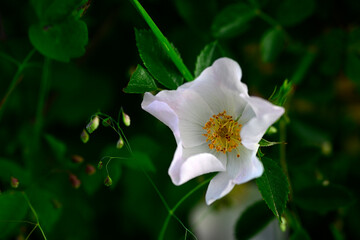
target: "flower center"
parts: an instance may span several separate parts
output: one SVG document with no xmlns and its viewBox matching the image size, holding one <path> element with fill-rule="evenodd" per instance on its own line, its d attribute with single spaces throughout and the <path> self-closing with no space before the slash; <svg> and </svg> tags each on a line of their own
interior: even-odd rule
<svg viewBox="0 0 360 240">
<path fill-rule="evenodd" d="M 222 111 L 224 112 L 212 116 L 203 128 L 207 132 L 203 136 L 207 137 L 206 141 L 209 143 L 208 145 L 210 149 L 214 149 L 218 152 L 222 152 L 223 153 L 230 152 L 234 149 L 236 149 L 241 142 L 240 132 L 242 125 L 233 119 L 233 117 L 226 114 L 226 111 Z M 236 155 L 239 157 L 239 154 Z"/>
</svg>

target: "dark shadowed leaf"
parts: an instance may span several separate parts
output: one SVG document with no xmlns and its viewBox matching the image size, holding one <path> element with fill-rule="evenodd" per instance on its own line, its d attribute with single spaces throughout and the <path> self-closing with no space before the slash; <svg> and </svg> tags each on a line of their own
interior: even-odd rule
<svg viewBox="0 0 360 240">
<path fill-rule="evenodd" d="M 354 82 L 359 85 L 360 85 L 360 58 L 358 54 L 354 53 L 349 53 L 347 56 L 346 62 L 346 66 L 345 71 L 347 76 Z"/>
<path fill-rule="evenodd" d="M 339 186 L 335 186 L 330 185 L 328 186 L 316 186 L 310 187 L 303 189 L 296 193 L 296 198 L 294 198 L 295 203 L 300 207 L 304 209 L 318 212 L 322 214 L 330 211 L 338 209 L 338 208 L 347 206 L 354 200 L 351 194 L 346 188 Z"/>
<path fill-rule="evenodd" d="M 266 158 L 262 158 L 262 162 L 264 166 L 264 172 L 262 176 L 256 179 L 256 182 L 258 186 L 263 198 L 276 217 L 281 221 L 281 215 L 285 209 L 288 198 L 289 190 L 289 184 L 287 178 L 280 167 L 277 163 L 270 159 L 265 157 Z"/>
<path fill-rule="evenodd" d="M 124 92 L 129 93 L 142 93 L 156 90 L 158 88 L 157 87 L 153 78 L 147 70 L 140 65 L 138 65 L 134 73 L 133 73 L 127 86 L 124 90 Z"/>
<path fill-rule="evenodd" d="M 14 161 L 8 159 L 0 158 L 0 178 L 4 183 L 8 183 L 10 186 L 10 181 L 11 177 L 17 178 L 19 181 L 20 186 L 29 184 L 30 180 L 30 172 L 25 170 L 24 168 Z"/>
<path fill-rule="evenodd" d="M 144 65 L 154 78 L 167 88 L 171 89 L 175 89 L 183 83 L 183 79 L 181 75 L 176 68 L 174 64 L 158 40 L 151 31 L 145 30 L 139 30 L 135 29 L 136 41 L 140 56 L 143 61 Z"/>
<path fill-rule="evenodd" d="M 231 5 L 226 7 L 216 16 L 212 25 L 212 33 L 215 38 L 232 37 L 237 35 L 243 32 L 247 29 L 249 22 L 256 16 L 255 9 L 248 5 L 244 3 L 239 3 Z"/>
<path fill-rule="evenodd" d="M 249 239 L 255 235 L 263 229 L 274 217 L 274 216 L 264 201 L 260 200 L 249 207 L 242 213 L 240 217 L 237 221 L 235 229 L 235 233 L 236 239 L 241 240 Z"/>
<path fill-rule="evenodd" d="M 20 192 L 11 191 L 0 194 L 0 210 L 1 208 L 0 215 L 0 239 L 7 239 L 6 237 L 14 231 L 19 224 L 20 221 L 24 220 L 25 217 L 28 210 L 28 206 L 24 197 Z"/>
<path fill-rule="evenodd" d="M 31 42 L 38 51 L 44 55 L 48 57 L 59 61 L 68 62 L 72 58 L 81 57 L 85 52 L 85 46 L 88 41 L 88 34 L 87 25 L 83 21 L 72 18 L 68 18 L 64 21 L 56 24 L 51 25 L 40 23 L 31 25 L 29 31 L 29 37 Z"/>
<path fill-rule="evenodd" d="M 301 22 L 307 18 L 311 15 L 312 15 L 315 9 L 315 1 L 313 0 L 304 0 L 300 1 L 296 0 L 285 0 L 278 6 L 277 11 L 277 18 L 282 26 L 291 26 Z"/>
<path fill-rule="evenodd" d="M 62 162 L 65 157 L 65 153 L 66 155 L 67 148 L 64 142 L 63 142 L 51 135 L 46 133 L 45 138 L 48 144 L 53 152 L 55 156 L 59 162 Z"/>
<path fill-rule="evenodd" d="M 223 56 L 220 49 L 219 50 L 218 42 L 216 41 L 205 46 L 205 47 L 198 56 L 197 59 L 195 69 L 195 77 L 199 76 L 202 71 L 206 68 L 212 65 L 213 62 L 217 59 Z"/>
<path fill-rule="evenodd" d="M 275 60 L 281 52 L 284 46 L 285 41 L 285 37 L 284 33 L 281 29 L 275 28 L 269 30 L 264 34 L 262 38 L 260 48 L 261 46 L 261 55 L 264 62 L 271 62 Z"/>
</svg>

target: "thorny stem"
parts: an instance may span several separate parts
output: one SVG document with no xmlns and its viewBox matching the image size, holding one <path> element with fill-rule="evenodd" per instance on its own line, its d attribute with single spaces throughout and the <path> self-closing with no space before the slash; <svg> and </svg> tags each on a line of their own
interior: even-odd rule
<svg viewBox="0 0 360 240">
<path fill-rule="evenodd" d="M 19 81 L 21 81 L 22 77 L 22 73 L 26 66 L 27 66 L 28 62 L 36 51 L 35 49 L 34 49 L 29 52 L 29 53 L 25 58 L 22 63 L 19 63 L 15 60 L 10 60 L 13 58 L 2 53 L 1 56 L 14 63 L 18 65 L 17 71 L 16 72 L 7 90 L 5 95 L 0 102 L 0 120 L 1 120 L 7 101 L 9 97 L 15 88 Z"/>
</svg>

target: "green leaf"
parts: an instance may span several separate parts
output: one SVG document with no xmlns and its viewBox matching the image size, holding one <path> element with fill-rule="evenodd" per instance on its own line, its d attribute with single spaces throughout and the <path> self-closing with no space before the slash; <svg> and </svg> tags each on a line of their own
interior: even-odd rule
<svg viewBox="0 0 360 240">
<path fill-rule="evenodd" d="M 285 42 L 285 35 L 283 31 L 278 28 L 274 28 L 269 30 L 263 35 L 260 46 L 261 50 L 261 55 L 264 62 L 273 62 L 278 56 L 281 52 L 284 46 Z"/>
<path fill-rule="evenodd" d="M 218 43 L 219 42 L 215 41 L 211 43 L 205 46 L 205 47 L 200 53 L 197 58 L 194 75 L 195 73 L 195 77 L 198 77 L 203 70 L 208 67 L 211 66 L 214 61 L 219 58 L 223 56 L 219 48 Z"/>
<path fill-rule="evenodd" d="M 33 45 L 39 52 L 48 57 L 59 61 L 68 62 L 72 58 L 78 57 L 82 56 L 85 52 L 85 46 L 88 41 L 88 36 L 87 25 L 83 21 L 77 20 L 74 18 L 69 18 L 64 21 L 57 24 L 52 25 L 48 25 L 40 23 L 31 25 L 29 31 L 29 36 L 30 40 Z"/>
<path fill-rule="evenodd" d="M 151 31 L 143 30 L 139 30 L 135 29 L 136 41 L 140 56 L 145 66 L 155 79 L 161 83 L 161 84 L 170 89 L 175 89 L 183 83 L 183 79 L 179 72 L 176 68 L 174 64 L 158 40 Z"/>
<path fill-rule="evenodd" d="M 31 3 L 34 8 L 36 13 L 38 17 L 42 22 L 46 22 L 49 23 L 63 20 L 77 10 L 83 4 L 88 0 L 31 0 Z"/>
<path fill-rule="evenodd" d="M 278 91 L 277 92 L 275 88 L 273 95 L 268 99 L 272 102 L 277 105 L 282 106 L 284 105 L 287 99 L 291 93 L 293 89 L 293 84 L 286 79 L 283 83 Z"/>
<path fill-rule="evenodd" d="M 304 0 L 300 1 L 296 0 L 284 0 L 277 8 L 277 18 L 282 26 L 292 26 L 297 24 L 301 22 L 307 18 L 312 15 L 315 9 L 315 1 L 313 0 Z"/>
<path fill-rule="evenodd" d="M 16 221 L 22 221 L 25 217 L 28 210 L 28 206 L 22 193 L 13 191 L 0 194 L 0 239 L 7 239 L 6 237 L 10 234 L 16 229 L 19 224 L 20 223 Z"/>
<path fill-rule="evenodd" d="M 348 53 L 346 61 L 345 73 L 352 81 L 360 86 L 360 58 L 358 54 L 354 53 Z"/>
<path fill-rule="evenodd" d="M 19 180 L 20 188 L 23 184 L 26 185 L 30 183 L 30 172 L 26 170 L 17 163 L 14 161 L 2 158 L 0 158 L 0 179 L 9 184 L 10 186 L 10 178 L 13 177 L 17 178 Z"/>
<path fill-rule="evenodd" d="M 296 198 L 294 198 L 295 203 L 300 207 L 304 209 L 318 212 L 322 214 L 326 213 L 330 211 L 338 209 L 338 208 L 348 206 L 354 200 L 350 192 L 344 187 L 338 186 L 328 185 L 330 186 L 314 186 L 303 189 L 296 193 Z"/>
<path fill-rule="evenodd" d="M 228 6 L 225 8 L 216 16 L 212 25 L 212 33 L 215 38 L 223 38 L 232 37 L 237 35 L 243 32 L 247 29 L 248 25 L 247 25 L 256 15 L 255 9 L 248 5 L 244 3 L 237 3 Z"/>
<path fill-rule="evenodd" d="M 100 170 L 96 170 L 95 174 L 89 175 L 84 172 L 86 171 L 82 171 L 80 176 L 81 182 L 82 180 L 82 185 L 84 189 L 89 195 L 93 195 L 103 184 L 104 180 L 104 176 L 105 175 L 101 174 Z M 111 175 L 111 179 L 112 178 L 115 176 Z M 117 177 L 116 175 L 115 178 Z"/>
<path fill-rule="evenodd" d="M 263 198 L 276 217 L 281 221 L 281 216 L 285 208 L 288 199 L 289 189 L 289 184 L 287 178 L 278 164 L 269 158 L 262 158 L 262 162 L 264 166 L 264 172 L 262 176 L 256 179 L 256 182 L 259 188 L 260 193 L 261 193 Z"/>
<path fill-rule="evenodd" d="M 48 190 L 39 188 L 38 187 L 34 187 L 27 190 L 26 192 L 30 202 L 32 205 L 38 216 L 40 224 L 46 233 L 51 231 L 60 217 L 62 209 L 61 208 L 61 202 L 59 205 L 58 200 L 54 194 Z"/>
<path fill-rule="evenodd" d="M 133 73 L 127 86 L 124 90 L 124 92 L 129 93 L 142 93 L 157 90 L 157 87 L 155 83 L 153 78 L 147 70 L 140 65 L 138 65 L 134 73 Z"/>
<path fill-rule="evenodd" d="M 269 147 L 275 145 L 282 144 L 282 142 L 272 142 L 265 139 L 261 139 L 259 143 L 260 147 Z"/>
<path fill-rule="evenodd" d="M 45 137 L 46 140 L 53 152 L 59 162 L 63 162 L 64 157 L 65 159 L 65 153 L 66 155 L 67 148 L 64 142 L 61 141 L 53 136 L 49 134 L 46 134 Z"/>
<path fill-rule="evenodd" d="M 148 171 L 155 172 L 155 168 L 150 159 L 148 155 L 144 153 L 140 152 L 133 152 L 132 157 L 129 159 L 123 161 L 123 164 L 131 168 L 138 170 L 143 170 Z"/>
<path fill-rule="evenodd" d="M 236 239 L 241 240 L 249 239 L 254 236 L 270 223 L 269 222 L 275 217 L 271 212 L 266 204 L 262 199 L 249 207 L 242 213 L 240 217 L 237 221 L 235 228 L 235 233 Z"/>
</svg>

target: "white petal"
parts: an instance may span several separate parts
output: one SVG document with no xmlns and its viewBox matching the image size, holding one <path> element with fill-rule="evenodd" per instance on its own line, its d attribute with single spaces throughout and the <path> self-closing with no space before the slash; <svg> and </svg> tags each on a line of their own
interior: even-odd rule
<svg viewBox="0 0 360 240">
<path fill-rule="evenodd" d="M 145 93 L 143 101 L 141 105 L 143 109 L 151 114 L 157 118 L 165 124 L 172 130 L 177 142 L 178 142 L 180 138 L 179 126 L 179 121 L 178 116 L 174 110 L 169 106 L 168 102 L 166 102 L 164 98 L 159 94 L 155 96 L 149 93 Z"/>
<path fill-rule="evenodd" d="M 235 183 L 231 180 L 226 172 L 220 172 L 211 180 L 206 193 L 206 202 L 208 206 L 216 200 L 221 198 L 227 194 L 232 190 L 235 185 Z"/>
<path fill-rule="evenodd" d="M 267 101 L 263 99 L 256 97 L 248 97 L 247 101 L 251 107 L 256 116 L 251 119 L 246 123 L 242 127 L 240 134 L 242 140 L 242 144 L 246 147 L 253 150 L 258 147 L 258 143 L 261 139 L 265 133 L 268 128 L 276 121 L 277 121 L 284 112 L 284 108 L 274 105 Z"/>
<path fill-rule="evenodd" d="M 169 174 L 172 180 L 175 185 L 180 185 L 186 182 L 191 179 L 204 174 L 212 172 L 221 171 L 225 171 L 226 162 L 226 158 L 218 158 L 214 155 L 210 153 L 209 147 L 205 144 L 191 148 L 184 148 L 181 142 L 179 142 L 172 162 L 169 169 Z"/>
</svg>

